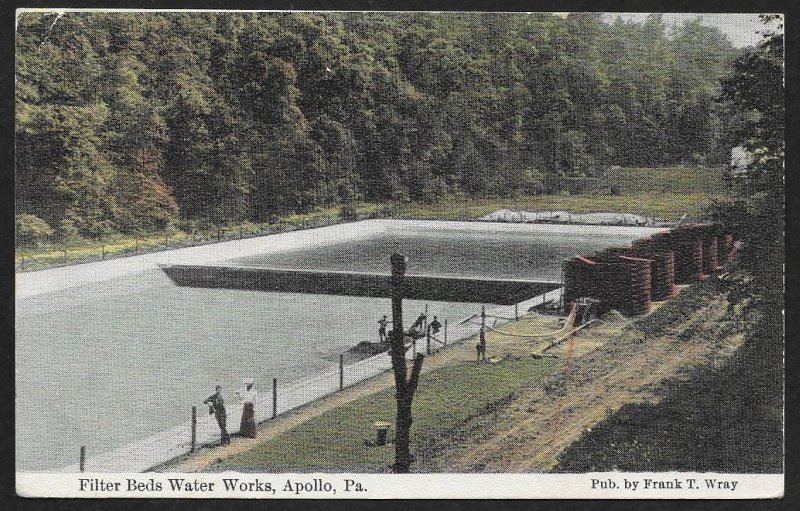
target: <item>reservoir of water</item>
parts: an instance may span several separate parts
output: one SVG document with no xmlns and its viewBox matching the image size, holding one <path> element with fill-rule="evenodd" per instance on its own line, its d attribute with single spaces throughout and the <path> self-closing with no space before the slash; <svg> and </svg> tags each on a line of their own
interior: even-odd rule
<svg viewBox="0 0 800 511">
<path fill-rule="evenodd" d="M 257 238 L 18 275 L 16 313 L 16 465 L 18 471 L 47 471 L 75 463 L 81 446 L 86 446 L 88 455 L 107 451 L 188 421 L 191 409 L 222 384 L 226 400 L 233 401 L 242 378 L 253 377 L 260 392 L 269 393 L 272 377 L 288 383 L 330 368 L 346 349 L 364 340 L 377 341 L 377 319 L 391 311 L 388 299 L 177 287 L 158 268 L 157 263 L 212 262 L 280 268 L 389 272 L 388 256 L 398 250 L 409 257 L 409 274 L 560 280 L 562 259 L 650 234 L 652 229 L 454 223 L 450 222 L 372 221 Z M 454 323 L 480 310 L 480 304 L 430 302 L 430 313 Z M 424 307 L 422 301 L 407 301 L 405 319 L 409 325 Z"/>
</svg>

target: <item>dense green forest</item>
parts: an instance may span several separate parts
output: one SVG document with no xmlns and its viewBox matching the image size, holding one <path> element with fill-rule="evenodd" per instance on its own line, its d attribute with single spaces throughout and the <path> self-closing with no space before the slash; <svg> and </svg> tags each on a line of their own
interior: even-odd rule
<svg viewBox="0 0 800 511">
<path fill-rule="evenodd" d="M 262 223 L 279 214 L 362 200 L 428 200 L 447 194 L 494 196 L 541 192 L 545 176 L 594 176 L 610 165 L 652 166 L 673 163 L 713 164 L 725 160 L 744 121 L 720 96 L 720 83 L 740 54 L 719 30 L 690 21 L 670 32 L 657 14 L 638 24 L 589 14 L 571 14 L 565 19 L 551 14 L 365 13 L 66 13 L 21 13 L 17 25 L 16 106 L 16 207 L 31 229 L 66 237 L 159 230 L 175 224 L 185 228 L 250 220 Z"/>
</svg>

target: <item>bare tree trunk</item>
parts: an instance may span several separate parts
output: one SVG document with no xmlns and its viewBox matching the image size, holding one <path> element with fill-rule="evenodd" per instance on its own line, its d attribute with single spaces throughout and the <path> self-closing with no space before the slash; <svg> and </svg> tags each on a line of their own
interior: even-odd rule
<svg viewBox="0 0 800 511">
<path fill-rule="evenodd" d="M 412 402 L 422 366 L 424 355 L 418 354 L 415 358 L 409 378 L 405 355 L 404 331 L 402 317 L 402 302 L 404 294 L 404 277 L 406 269 L 406 258 L 398 253 L 391 255 L 392 273 L 391 281 L 392 291 L 392 304 L 393 328 L 390 334 L 390 350 L 395 379 L 397 411 L 396 419 L 395 462 L 392 468 L 395 473 L 408 473 L 413 459 L 410 453 L 410 428 L 412 424 Z"/>
</svg>

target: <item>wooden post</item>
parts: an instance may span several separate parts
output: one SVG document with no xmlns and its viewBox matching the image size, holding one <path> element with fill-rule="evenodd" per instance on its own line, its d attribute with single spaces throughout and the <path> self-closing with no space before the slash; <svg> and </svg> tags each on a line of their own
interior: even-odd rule
<svg viewBox="0 0 800 511">
<path fill-rule="evenodd" d="M 194 452 L 196 449 L 196 438 L 197 416 L 197 407 L 195 404 L 192 408 L 191 431 L 191 443 L 190 452 Z"/>
<path fill-rule="evenodd" d="M 566 265 L 562 263 L 561 272 L 561 286 L 559 289 L 559 293 L 558 306 L 561 312 L 564 313 L 566 309 L 566 305 L 563 301 L 563 294 L 565 286 Z M 543 301 L 544 304 L 544 298 Z"/>
<path fill-rule="evenodd" d="M 67 249 L 65 247 L 64 251 L 64 255 L 63 260 L 64 263 L 67 263 Z"/>
<path fill-rule="evenodd" d="M 222 231 L 222 229 L 218 228 L 218 232 L 217 237 L 218 242 L 221 241 Z"/>
<path fill-rule="evenodd" d="M 86 450 L 85 446 L 81 446 L 80 450 L 79 467 L 80 472 L 84 472 L 85 470 Z"/>
<path fill-rule="evenodd" d="M 101 250 L 102 250 L 101 255 L 101 259 L 104 260 L 105 258 L 105 247 L 106 246 L 102 245 Z"/>
<path fill-rule="evenodd" d="M 519 304 L 517 303 L 515 303 L 515 320 L 518 320 L 519 318 Z"/>
<path fill-rule="evenodd" d="M 412 417 L 412 405 L 413 397 L 417 387 L 424 358 L 423 354 L 416 354 L 410 376 L 408 373 L 405 355 L 406 349 L 404 343 L 405 336 L 402 317 L 402 302 L 405 290 L 405 276 L 407 261 L 406 256 L 396 253 L 391 256 L 391 284 L 393 328 L 390 334 L 390 352 L 395 382 L 396 414 L 395 455 L 395 462 L 392 467 L 394 473 L 408 473 L 413 459 L 410 453 L 410 429 L 413 422 Z"/>
<path fill-rule="evenodd" d="M 448 321 L 446 318 L 444 321 L 444 344 L 445 348 L 447 346 L 448 336 Z"/>
<path fill-rule="evenodd" d="M 240 240 L 243 239 L 243 227 L 240 223 L 239 230 L 239 238 Z"/>
<path fill-rule="evenodd" d="M 423 327 L 426 331 L 428 324 L 428 304 L 426 303 L 424 307 L 424 314 L 425 318 Z"/>
<path fill-rule="evenodd" d="M 139 247 L 138 238 L 135 238 L 135 252 L 137 255 L 139 251 Z"/>
<path fill-rule="evenodd" d="M 277 378 L 273 378 L 273 382 L 272 401 L 273 408 L 272 419 L 275 419 L 277 415 Z"/>
<path fill-rule="evenodd" d="M 24 269 L 25 267 L 25 256 L 23 252 L 21 255 L 21 269 Z"/>
<path fill-rule="evenodd" d="M 486 318 L 485 305 L 482 305 L 481 318 L 481 328 L 483 329 L 485 328 Z"/>
<path fill-rule="evenodd" d="M 343 361 L 344 355 L 340 353 L 339 362 L 339 378 L 340 390 L 342 390 L 344 385 L 344 366 Z"/>
<path fill-rule="evenodd" d="M 426 354 L 429 355 L 431 354 L 431 334 L 429 325 L 426 329 L 426 339 L 427 343 L 426 350 Z"/>
</svg>

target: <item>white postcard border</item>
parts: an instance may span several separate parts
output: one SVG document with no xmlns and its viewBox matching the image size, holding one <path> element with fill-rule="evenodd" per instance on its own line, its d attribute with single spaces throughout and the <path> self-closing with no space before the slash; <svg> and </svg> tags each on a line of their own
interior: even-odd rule
<svg viewBox="0 0 800 511">
<path fill-rule="evenodd" d="M 784 492 L 784 474 L 732 474 L 681 472 L 642 473 L 610 472 L 575 474 L 299 474 L 208 473 L 188 474 L 153 473 L 79 473 L 61 474 L 21 472 L 16 474 L 17 495 L 24 497 L 87 498 L 221 498 L 254 499 L 500 499 L 747 499 L 780 498 Z"/>
</svg>

